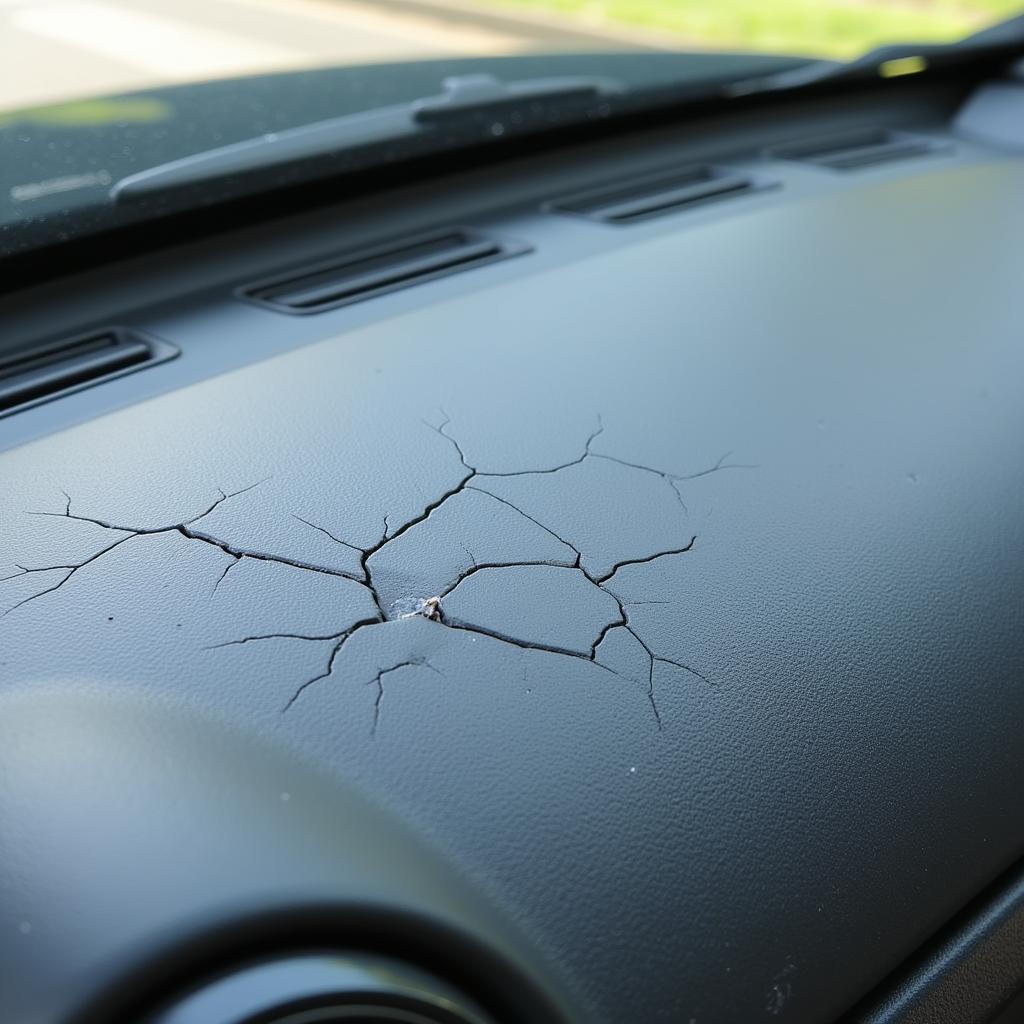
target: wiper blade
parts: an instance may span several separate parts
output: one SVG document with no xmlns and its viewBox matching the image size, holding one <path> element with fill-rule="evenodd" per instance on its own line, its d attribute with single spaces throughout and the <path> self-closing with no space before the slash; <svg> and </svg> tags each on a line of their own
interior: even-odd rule
<svg viewBox="0 0 1024 1024">
<path fill-rule="evenodd" d="M 591 104 L 626 92 L 626 87 L 614 78 L 567 76 L 531 79 L 507 83 L 485 73 L 444 79 L 442 94 L 356 114 L 351 114 L 261 136 L 192 155 L 129 175 L 114 184 L 109 193 L 115 203 L 128 203 L 150 199 L 164 193 L 285 166 L 372 145 L 430 136 L 457 128 L 488 139 L 504 134 L 506 121 L 516 130 L 546 117 L 554 105 Z"/>
<path fill-rule="evenodd" d="M 768 92 L 793 90 L 823 82 L 861 79 L 875 77 L 895 77 L 924 71 L 934 65 L 951 64 L 986 53 L 1011 55 L 1024 51 L 1024 14 L 998 23 L 952 43 L 936 44 L 895 43 L 876 48 L 848 62 L 816 60 L 789 70 L 734 82 L 726 87 L 725 93 L 735 97 Z"/>
<path fill-rule="evenodd" d="M 444 79 L 442 93 L 405 103 L 307 124 L 191 155 L 123 177 L 109 191 L 116 204 L 130 204 L 201 186 L 228 185 L 267 172 L 277 172 L 280 185 L 290 167 L 349 154 L 370 147 L 422 141 L 428 149 L 432 141 L 470 144 L 533 128 L 555 127 L 561 117 L 593 116 L 630 91 L 618 79 L 604 77 L 562 76 L 506 82 L 486 73 Z M 675 102 L 719 101 L 755 94 L 797 90 L 822 83 L 863 80 L 929 70 L 987 56 L 1008 58 L 1024 52 L 1024 18 L 1021 14 L 951 44 L 893 44 L 878 48 L 846 63 L 815 59 L 784 71 L 749 78 L 706 81 L 671 92 Z"/>
</svg>

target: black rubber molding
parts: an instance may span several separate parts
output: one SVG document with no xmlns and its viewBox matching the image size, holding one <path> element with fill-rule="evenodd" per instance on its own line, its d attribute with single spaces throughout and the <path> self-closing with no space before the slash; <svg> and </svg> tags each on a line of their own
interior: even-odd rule
<svg viewBox="0 0 1024 1024">
<path fill-rule="evenodd" d="M 920 954 L 887 980 L 880 990 L 854 1010 L 842 1024 L 1021 1024 L 1024 1018 L 1024 914 L 1024 862 L 1019 862 L 948 926 Z"/>
</svg>

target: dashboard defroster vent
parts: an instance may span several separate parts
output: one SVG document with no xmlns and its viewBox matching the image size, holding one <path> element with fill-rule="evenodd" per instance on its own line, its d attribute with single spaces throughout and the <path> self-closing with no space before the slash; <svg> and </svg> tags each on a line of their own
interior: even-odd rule
<svg viewBox="0 0 1024 1024">
<path fill-rule="evenodd" d="M 179 353 L 174 346 L 127 329 L 115 327 L 46 344 L 28 347 L 0 356 L 0 417 L 174 357 Z"/>
<path fill-rule="evenodd" d="M 530 251 L 527 245 L 492 238 L 463 229 L 451 229 L 354 252 L 245 287 L 240 292 L 245 298 L 278 311 L 294 314 L 317 313 L 374 297 L 472 267 L 476 267 Z"/>
<path fill-rule="evenodd" d="M 883 129 L 868 129 L 854 133 L 826 136 L 771 148 L 767 154 L 770 158 L 807 163 L 837 171 L 852 171 L 877 165 L 940 152 L 949 147 L 924 137 Z"/>
<path fill-rule="evenodd" d="M 749 176 L 739 175 L 713 167 L 701 166 L 635 178 L 554 201 L 546 207 L 551 211 L 581 216 L 604 223 L 621 225 L 744 194 L 766 187 Z"/>
</svg>

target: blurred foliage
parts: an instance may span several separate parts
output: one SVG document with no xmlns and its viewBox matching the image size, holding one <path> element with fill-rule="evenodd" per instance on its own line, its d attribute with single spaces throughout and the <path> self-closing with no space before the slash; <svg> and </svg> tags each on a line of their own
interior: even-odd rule
<svg viewBox="0 0 1024 1024">
<path fill-rule="evenodd" d="M 887 42 L 929 42 L 950 41 L 977 30 L 994 21 L 1024 12 L 1022 0 L 485 0 L 490 4 L 564 15 L 613 33 L 617 25 L 644 31 L 647 36 L 665 32 L 665 42 L 681 47 L 770 52 L 848 58 Z"/>
<path fill-rule="evenodd" d="M 30 124 L 56 126 L 92 126 L 119 123 L 152 123 L 167 119 L 172 113 L 171 105 L 155 97 L 137 96 L 89 99 L 36 107 L 9 113 L 0 114 L 0 127 L 10 124 Z"/>
</svg>

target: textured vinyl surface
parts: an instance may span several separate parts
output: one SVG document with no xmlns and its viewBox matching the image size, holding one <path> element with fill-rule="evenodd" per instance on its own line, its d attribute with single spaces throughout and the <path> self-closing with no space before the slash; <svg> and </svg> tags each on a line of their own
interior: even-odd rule
<svg viewBox="0 0 1024 1024">
<path fill-rule="evenodd" d="M 0 675 L 6 683 L 41 688 L 56 680 L 156 695 L 205 710 L 297 748 L 421 830 L 517 921 L 571 992 L 579 1021 L 828 1021 L 846 1009 L 1024 849 L 1020 802 L 1024 748 L 1024 290 L 1024 170 L 1007 163 L 936 171 L 638 240 L 614 252 L 399 316 L 148 402 L 0 456 Z M 439 596 L 442 621 L 406 612 Z"/>
</svg>

